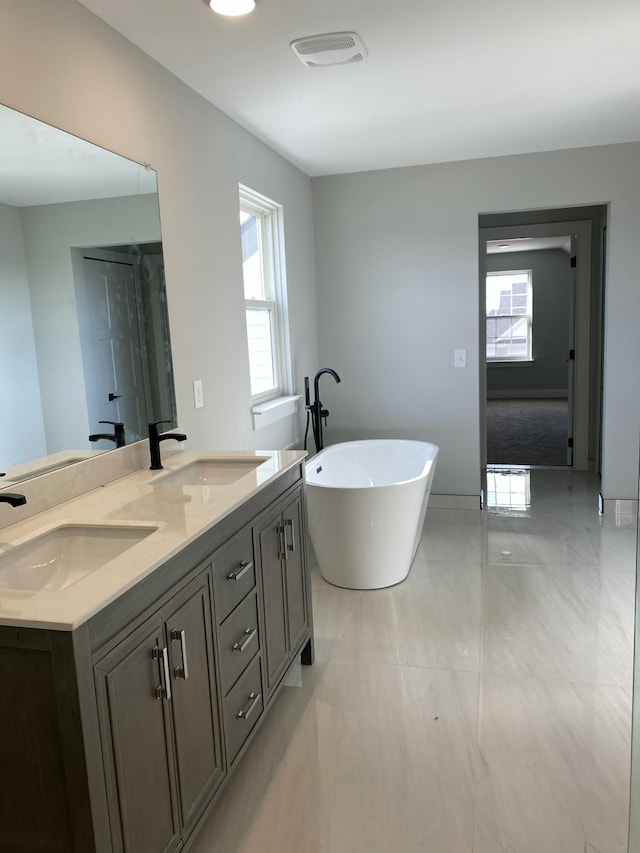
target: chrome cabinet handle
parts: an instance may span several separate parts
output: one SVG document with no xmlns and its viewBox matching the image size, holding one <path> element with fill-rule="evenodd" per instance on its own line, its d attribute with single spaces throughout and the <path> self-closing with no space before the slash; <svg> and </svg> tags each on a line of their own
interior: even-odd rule
<svg viewBox="0 0 640 853">
<path fill-rule="evenodd" d="M 286 530 L 284 525 L 278 525 L 278 546 L 280 551 L 279 556 L 280 559 L 287 559 L 286 536 Z"/>
<path fill-rule="evenodd" d="M 182 663 L 182 667 L 174 667 L 174 676 L 177 680 L 179 678 L 186 681 L 188 678 L 188 664 L 185 631 L 175 629 L 171 631 L 171 641 L 179 641 L 180 645 Z"/>
<path fill-rule="evenodd" d="M 285 519 L 285 543 L 288 550 L 295 552 L 296 548 L 295 543 L 295 537 L 293 519 L 287 518 L 289 519 Z M 289 528 L 291 532 L 291 543 L 290 545 L 286 543 L 286 528 Z"/>
<path fill-rule="evenodd" d="M 152 651 L 152 655 L 153 659 L 159 661 L 159 665 L 160 685 L 156 686 L 155 695 L 157 699 L 165 698 L 167 701 L 171 699 L 171 689 L 169 672 L 168 653 L 166 646 L 161 649 L 156 645 Z"/>
<path fill-rule="evenodd" d="M 248 718 L 254 710 L 261 698 L 260 692 L 256 692 L 252 691 L 248 696 L 248 705 L 244 708 L 239 711 L 236 716 L 237 719 L 248 719 Z"/>
<path fill-rule="evenodd" d="M 237 569 L 229 573 L 226 577 L 228 581 L 232 581 L 237 582 L 249 572 L 253 567 L 253 561 L 242 561 Z"/>
<path fill-rule="evenodd" d="M 232 646 L 231 651 L 237 651 L 242 653 L 255 637 L 257 634 L 257 628 L 247 628 L 244 632 L 245 639 L 241 642 L 237 642 Z"/>
</svg>

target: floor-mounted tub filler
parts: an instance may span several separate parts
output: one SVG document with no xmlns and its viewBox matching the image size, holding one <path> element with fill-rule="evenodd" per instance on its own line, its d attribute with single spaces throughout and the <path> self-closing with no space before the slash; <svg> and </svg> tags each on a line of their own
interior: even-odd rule
<svg viewBox="0 0 640 853">
<path fill-rule="evenodd" d="M 322 576 L 336 586 L 357 589 L 375 589 L 397 584 L 406 578 L 417 548 L 424 520 L 439 447 L 426 442 L 405 440 L 364 440 L 331 445 L 306 462 L 307 499 L 310 535 Z"/>
</svg>

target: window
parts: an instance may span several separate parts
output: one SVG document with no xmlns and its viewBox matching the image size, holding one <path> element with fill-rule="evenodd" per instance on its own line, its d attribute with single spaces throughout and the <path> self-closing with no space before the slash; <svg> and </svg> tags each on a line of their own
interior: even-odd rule
<svg viewBox="0 0 640 853">
<path fill-rule="evenodd" d="M 519 270 L 506 272 L 488 273 L 486 280 L 486 356 L 488 361 L 532 361 L 532 270 Z"/>
<path fill-rule="evenodd" d="M 241 185 L 240 190 L 240 223 L 242 248 L 244 290 L 252 398 L 255 403 L 283 395 L 288 381 L 288 342 L 286 336 L 284 285 L 284 255 L 282 217 L 283 207 Z"/>
</svg>

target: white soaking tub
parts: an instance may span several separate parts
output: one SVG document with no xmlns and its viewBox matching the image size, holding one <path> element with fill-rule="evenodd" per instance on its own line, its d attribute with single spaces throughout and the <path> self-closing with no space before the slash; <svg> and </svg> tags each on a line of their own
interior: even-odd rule
<svg viewBox="0 0 640 853">
<path fill-rule="evenodd" d="M 405 440 L 364 440 L 331 445 L 306 462 L 307 499 L 310 535 L 322 575 L 329 582 L 337 586 L 356 589 L 375 589 L 397 584 L 406 578 L 416 551 L 425 515 L 439 447 L 426 442 Z"/>
</svg>

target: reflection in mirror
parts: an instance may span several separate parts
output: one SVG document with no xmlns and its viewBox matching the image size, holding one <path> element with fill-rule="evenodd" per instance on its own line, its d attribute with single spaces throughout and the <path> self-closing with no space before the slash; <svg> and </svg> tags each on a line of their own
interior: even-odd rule
<svg viewBox="0 0 640 853">
<path fill-rule="evenodd" d="M 0 105 L 0 400 L 0 471 L 6 472 L 1 487 L 146 437 L 148 422 L 167 418 L 175 426 L 176 418 L 161 237 L 155 173 L 149 169 Z"/>
</svg>

